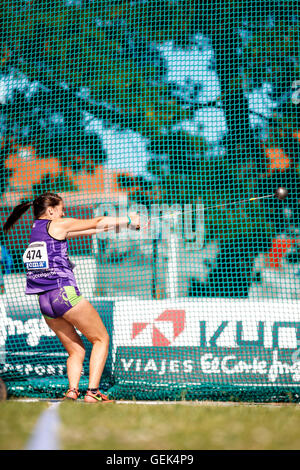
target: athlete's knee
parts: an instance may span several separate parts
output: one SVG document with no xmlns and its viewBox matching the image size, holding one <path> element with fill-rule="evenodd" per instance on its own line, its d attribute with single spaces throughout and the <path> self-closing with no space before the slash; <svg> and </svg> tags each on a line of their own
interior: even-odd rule
<svg viewBox="0 0 300 470">
<path fill-rule="evenodd" d="M 103 333 L 96 335 L 92 338 L 91 339 L 92 344 L 95 344 L 96 342 L 100 343 L 108 348 L 109 346 L 109 336 L 107 332 L 106 332 L 104 333 Z"/>
<path fill-rule="evenodd" d="M 82 345 L 78 344 L 74 344 L 68 351 L 69 357 L 75 357 L 82 361 L 83 363 L 85 356 L 86 352 L 85 348 L 83 344 Z"/>
<path fill-rule="evenodd" d="M 108 334 L 106 332 L 105 339 L 104 337 L 105 344 L 107 347 L 108 349 L 109 345 L 110 339 Z"/>
<path fill-rule="evenodd" d="M 100 334 L 102 335 L 98 338 L 98 342 L 99 341 L 103 344 L 108 347 L 109 345 L 109 337 L 108 333 L 103 333 L 105 334 Z"/>
</svg>

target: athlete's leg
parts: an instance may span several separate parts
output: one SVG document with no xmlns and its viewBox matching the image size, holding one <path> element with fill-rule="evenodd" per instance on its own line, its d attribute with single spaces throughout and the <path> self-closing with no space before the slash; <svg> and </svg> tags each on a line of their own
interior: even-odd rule
<svg viewBox="0 0 300 470">
<path fill-rule="evenodd" d="M 84 345 L 80 337 L 76 331 L 72 324 L 71 324 L 62 317 L 58 318 L 54 318 L 44 317 L 47 324 L 54 332 L 60 340 L 63 345 L 67 351 L 68 355 L 67 364 L 67 372 L 69 383 L 69 387 L 71 390 L 73 388 L 78 389 L 84 359 L 85 355 L 85 350 Z"/>
<path fill-rule="evenodd" d="M 78 304 L 73 307 L 64 314 L 64 319 L 74 325 L 92 344 L 92 349 L 90 359 L 89 388 L 98 388 L 108 354 L 109 341 L 109 337 L 105 327 L 97 311 L 86 299 L 82 298 Z"/>
</svg>

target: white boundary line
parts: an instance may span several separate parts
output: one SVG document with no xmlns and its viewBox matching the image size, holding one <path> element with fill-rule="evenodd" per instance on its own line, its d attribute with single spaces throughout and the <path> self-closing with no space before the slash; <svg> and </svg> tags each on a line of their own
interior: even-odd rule
<svg viewBox="0 0 300 470">
<path fill-rule="evenodd" d="M 233 402 L 228 401 L 224 402 L 220 401 L 211 401 L 207 400 L 199 401 L 192 400 L 182 401 L 137 401 L 117 400 L 114 404 L 123 405 L 121 404 L 130 405 L 174 405 L 197 406 L 225 407 L 234 406 L 246 406 L 280 407 L 295 406 L 300 404 L 296 403 L 292 403 L 276 402 L 272 403 L 262 402 L 263 403 L 255 402 Z M 46 402 L 50 405 L 58 405 L 62 402 L 54 400 L 50 401 L 47 399 L 30 398 L 28 399 L 10 399 L 10 401 L 31 403 L 36 402 Z M 84 400 L 78 400 L 73 406 L 80 405 L 88 406 L 91 404 L 84 403 Z"/>
<path fill-rule="evenodd" d="M 24 450 L 59 450 L 59 442 L 58 435 L 60 422 L 59 415 L 57 411 L 60 402 L 49 403 L 49 408 L 41 414 L 39 418 L 35 428 Z"/>
</svg>

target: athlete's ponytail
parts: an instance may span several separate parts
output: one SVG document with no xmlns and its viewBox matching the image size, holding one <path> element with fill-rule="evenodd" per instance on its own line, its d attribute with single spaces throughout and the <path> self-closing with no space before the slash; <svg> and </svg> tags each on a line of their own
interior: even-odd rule
<svg viewBox="0 0 300 470">
<path fill-rule="evenodd" d="M 58 205 L 63 200 L 60 196 L 54 193 L 46 192 L 39 196 L 33 201 L 26 201 L 16 206 L 8 218 L 3 226 L 4 233 L 7 233 L 18 220 L 29 208 L 29 207 L 33 206 L 34 219 L 36 219 L 43 215 L 48 207 L 54 207 Z"/>
<path fill-rule="evenodd" d="M 33 205 L 33 201 L 25 201 L 15 207 L 3 226 L 3 229 L 4 233 L 7 233 L 22 215 Z"/>
</svg>

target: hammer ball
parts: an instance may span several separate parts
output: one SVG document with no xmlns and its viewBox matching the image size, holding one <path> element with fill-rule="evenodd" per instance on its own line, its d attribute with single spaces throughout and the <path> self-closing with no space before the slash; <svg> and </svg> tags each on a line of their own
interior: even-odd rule
<svg viewBox="0 0 300 470">
<path fill-rule="evenodd" d="M 284 200 L 287 197 L 288 193 L 287 189 L 284 187 L 281 187 L 277 188 L 275 192 L 275 196 L 280 200 Z"/>
</svg>

